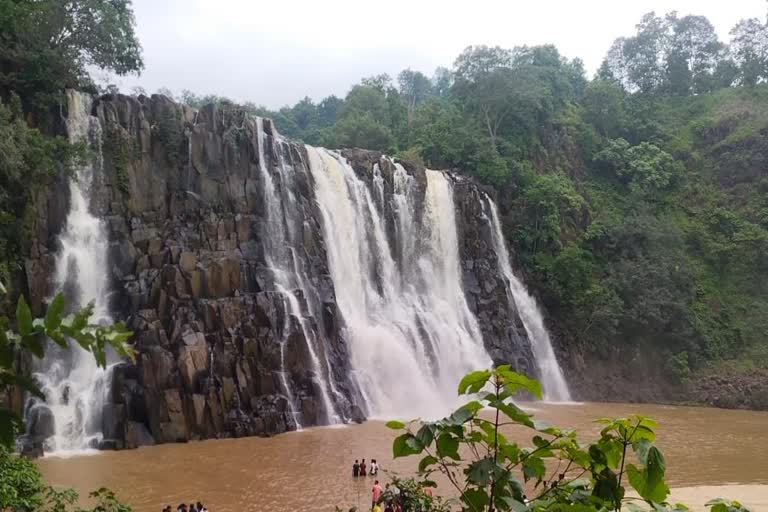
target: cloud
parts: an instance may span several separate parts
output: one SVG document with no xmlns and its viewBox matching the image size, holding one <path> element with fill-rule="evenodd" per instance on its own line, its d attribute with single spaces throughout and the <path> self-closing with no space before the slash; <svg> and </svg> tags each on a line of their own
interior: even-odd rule
<svg viewBox="0 0 768 512">
<path fill-rule="evenodd" d="M 589 71 L 595 71 L 614 38 L 632 33 L 641 15 L 653 9 L 660 13 L 677 10 L 683 15 L 691 13 L 707 15 L 725 40 L 729 29 L 741 18 L 765 15 L 765 0 L 740 0 L 736 2 L 707 2 L 699 0 L 645 0 L 631 3 L 613 0 L 540 0 L 536 2 L 507 0 L 440 1 L 430 0 L 390 0 L 383 2 L 340 0 L 309 1 L 285 0 L 256 1 L 248 0 L 134 0 L 139 35 L 144 51 L 146 68 L 141 77 L 129 77 L 120 82 L 125 89 L 139 84 L 150 92 L 165 86 L 178 93 L 185 88 L 201 94 L 214 93 L 242 101 L 247 100 L 273 108 L 292 103 L 307 95 L 317 100 L 332 93 L 341 96 L 362 77 L 386 72 L 393 76 L 408 66 L 430 75 L 437 66 L 450 66 L 462 49 L 471 43 L 507 46 L 553 43 L 568 57 L 582 57 Z"/>
</svg>

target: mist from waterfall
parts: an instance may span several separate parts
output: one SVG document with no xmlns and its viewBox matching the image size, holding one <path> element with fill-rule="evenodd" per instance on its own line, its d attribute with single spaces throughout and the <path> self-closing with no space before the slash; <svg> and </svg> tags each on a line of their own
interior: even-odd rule
<svg viewBox="0 0 768 512">
<path fill-rule="evenodd" d="M 66 124 L 69 141 L 73 144 L 85 142 L 94 156 L 87 157 L 87 162 L 77 169 L 69 184 L 70 206 L 64 229 L 59 238 L 61 247 L 56 259 L 55 278 L 55 291 L 65 293 L 68 308 L 79 309 L 93 301 L 94 311 L 91 323 L 110 322 L 109 305 L 109 277 L 107 264 L 108 240 L 103 222 L 91 212 L 92 187 L 97 173 L 101 168 L 101 128 L 98 118 L 90 115 L 92 102 L 90 95 L 67 90 L 68 116 Z M 110 370 L 99 368 L 91 354 L 72 341 L 68 350 L 64 350 L 50 342 L 43 361 L 39 364 L 34 376 L 40 384 L 46 398 L 45 402 L 32 398 L 27 407 L 27 418 L 43 418 L 50 411 L 53 421 L 52 435 L 45 440 L 45 451 L 63 453 L 97 447 L 102 437 L 102 411 L 109 392 Z"/>
<path fill-rule="evenodd" d="M 508 251 L 502 233 L 496 205 L 490 198 L 485 196 L 491 213 L 490 218 L 486 217 L 491 225 L 496 254 L 498 258 L 499 267 L 508 284 L 508 292 L 510 299 L 516 307 L 530 341 L 535 360 L 540 372 L 540 378 L 543 388 L 544 399 L 548 401 L 570 401 L 571 397 L 567 384 L 553 349 L 549 334 L 545 326 L 543 317 L 535 300 L 528 292 L 524 284 L 517 277 L 512 270 Z"/>
<path fill-rule="evenodd" d="M 452 184 L 442 172 L 428 170 L 425 207 L 421 218 L 417 218 L 410 192 L 409 175 L 398 165 L 394 174 L 395 187 L 391 205 L 395 215 L 396 251 L 387 239 L 386 221 L 369 188 L 340 155 L 326 150 L 307 146 L 310 170 L 314 179 L 316 200 L 322 215 L 324 236 L 331 274 L 350 352 L 351 379 L 358 387 L 369 417 L 438 417 L 456 402 L 456 384 L 470 370 L 487 367 L 492 363 L 485 349 L 477 322 L 468 305 L 462 288 Z M 380 201 L 385 198 L 380 172 L 374 168 L 373 188 Z"/>
</svg>

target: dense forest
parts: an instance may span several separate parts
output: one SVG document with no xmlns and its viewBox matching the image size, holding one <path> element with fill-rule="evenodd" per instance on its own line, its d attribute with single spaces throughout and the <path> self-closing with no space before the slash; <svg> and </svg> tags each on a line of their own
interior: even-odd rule
<svg viewBox="0 0 768 512">
<path fill-rule="evenodd" d="M 407 68 L 393 79 L 385 74 L 363 79 L 343 99 L 331 95 L 316 103 L 309 98 L 274 112 L 250 102 L 242 106 L 252 113 L 273 118 L 281 134 L 314 145 L 376 149 L 435 168 L 451 168 L 470 174 L 494 189 L 515 261 L 543 303 L 563 350 L 607 353 L 619 347 L 661 354 L 665 373 L 677 383 L 714 373 L 721 375 L 768 367 L 768 85 L 768 21 L 746 18 L 733 27 L 728 44 L 719 39 L 711 23 L 702 16 L 678 16 L 675 12 L 660 16 L 650 12 L 641 19 L 634 34 L 615 40 L 594 78 L 589 79 L 580 59 L 565 59 L 554 46 L 503 48 L 472 45 L 458 56 L 451 69 L 439 68 L 432 77 Z M 142 69 L 141 55 L 128 2 L 30 2 L 0 0 L 0 253 L 3 281 L 23 271 L 24 219 L 34 185 L 75 161 L 80 151 L 56 135 L 61 91 L 65 86 L 98 91 L 87 72 L 93 66 L 124 74 Z M 193 106 L 230 99 L 184 91 L 177 99 Z M 111 85 L 100 92 L 118 92 Z"/>
</svg>

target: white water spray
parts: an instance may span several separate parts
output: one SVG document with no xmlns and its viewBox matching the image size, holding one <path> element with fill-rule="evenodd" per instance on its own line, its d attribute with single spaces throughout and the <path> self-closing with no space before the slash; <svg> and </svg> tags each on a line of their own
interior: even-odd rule
<svg viewBox="0 0 768 512">
<path fill-rule="evenodd" d="M 508 294 L 516 306 L 530 341 L 532 350 L 540 373 L 540 377 L 543 387 L 544 399 L 550 401 L 571 401 L 571 396 L 561 369 L 556 358 L 548 332 L 545 326 L 543 317 L 534 298 L 528 292 L 524 285 L 515 275 L 512 270 L 509 256 L 502 233 L 496 205 L 490 198 L 486 196 L 491 212 L 490 221 L 495 248 L 499 263 L 500 270 L 508 282 Z"/>
<path fill-rule="evenodd" d="M 298 289 L 311 309 L 313 290 L 308 286 L 302 259 L 298 257 L 295 251 L 301 239 L 295 224 L 300 209 L 291 186 L 296 170 L 289 162 L 285 162 L 279 145 L 285 142 L 279 139 L 275 142 L 279 163 L 281 186 L 279 191 L 266 165 L 264 148 L 267 140 L 263 128 L 263 120 L 257 117 L 257 123 L 259 154 L 259 168 L 263 183 L 266 217 L 264 240 L 266 262 L 274 277 L 276 290 L 285 298 L 286 314 L 286 323 L 283 329 L 283 337 L 280 343 L 281 367 L 279 374 L 281 384 L 287 397 L 292 415 L 297 424 L 297 428 L 301 428 L 300 417 L 292 388 L 289 382 L 285 366 L 285 352 L 290 330 L 290 317 L 295 317 L 305 339 L 313 373 L 313 379 L 324 409 L 324 423 L 329 424 L 339 423 L 341 419 L 330 396 L 341 395 L 334 389 L 329 364 L 321 365 L 318 337 L 308 322 L 295 293 Z"/>
<path fill-rule="evenodd" d="M 397 263 L 386 236 L 385 222 L 369 189 L 344 159 L 332 152 L 307 146 L 310 167 L 315 183 L 315 196 L 322 214 L 324 238 L 338 304 L 346 330 L 345 336 L 349 344 L 352 373 L 371 417 L 441 416 L 456 402 L 456 383 L 468 371 L 489 366 L 491 361 L 485 350 L 478 325 L 467 304 L 461 284 L 453 191 L 449 179 L 441 172 L 427 171 L 427 197 L 420 230 L 403 228 L 417 225 L 405 175 L 400 174 L 401 186 L 396 186 L 393 209 L 396 213 L 398 246 L 414 256 Z"/>
<path fill-rule="evenodd" d="M 60 237 L 61 249 L 57 257 L 55 277 L 57 293 L 66 291 L 69 307 L 80 308 L 93 301 L 94 313 L 91 321 L 97 323 L 110 322 L 107 257 L 108 242 L 103 222 L 89 211 L 95 174 L 101 167 L 101 130 L 98 118 L 90 115 L 92 101 L 89 95 L 68 89 L 67 94 L 68 108 L 67 131 L 71 144 L 86 142 L 95 154 L 86 164 L 79 168 L 70 182 L 70 207 L 64 230 Z M 37 408 L 49 408 L 54 418 L 53 435 L 45 441 L 45 450 L 62 454 L 96 447 L 102 438 L 102 412 L 109 390 L 110 370 L 99 368 L 92 354 L 84 350 L 76 342 L 70 342 L 70 350 L 62 350 L 51 343 L 39 371 L 34 374 L 46 396 L 46 402 L 32 400 L 27 415 Z"/>
</svg>

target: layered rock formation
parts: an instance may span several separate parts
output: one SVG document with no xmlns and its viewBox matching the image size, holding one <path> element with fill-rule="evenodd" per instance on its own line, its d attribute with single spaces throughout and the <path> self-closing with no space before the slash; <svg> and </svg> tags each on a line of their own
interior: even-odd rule
<svg viewBox="0 0 768 512">
<path fill-rule="evenodd" d="M 328 415 L 322 402 L 315 359 L 329 362 L 323 376 L 330 381 L 336 413 L 345 421 L 362 419 L 361 397 L 350 379 L 348 347 L 343 334 L 344 320 L 338 312 L 305 146 L 281 139 L 268 119 L 261 123 L 234 106 L 209 105 L 198 112 L 159 95 L 136 98 L 113 94 L 95 100 L 92 114 L 99 118 L 103 135 L 103 165 L 94 189 L 92 208 L 109 226 L 113 318 L 126 321 L 135 334 L 136 364 L 118 364 L 103 415 L 103 448 L 129 448 L 144 444 L 226 436 L 273 435 L 302 425 L 323 424 Z M 453 176 L 463 282 L 468 302 L 480 325 L 487 350 L 495 362 L 509 362 L 527 374 L 537 373 L 523 325 L 508 300 L 505 283 L 499 272 L 488 222 L 484 219 L 482 193 L 472 181 Z M 289 290 L 301 308 L 292 314 L 270 268 L 266 241 L 268 212 L 262 180 L 266 169 L 278 188 L 285 187 L 290 172 L 293 211 L 285 223 L 301 243 L 294 247 L 310 281 L 304 288 Z M 34 309 L 40 314 L 49 295 L 52 260 L 66 204 L 58 187 L 39 200 L 26 272 Z M 387 196 L 393 192 L 393 161 L 373 151 L 349 150 L 341 153 L 372 188 L 374 179 L 383 179 L 382 213 L 393 215 Z M 402 162 L 412 178 L 416 209 L 423 208 L 426 181 L 423 167 Z M 387 235 L 395 248 L 394 222 L 389 222 Z"/>
</svg>

